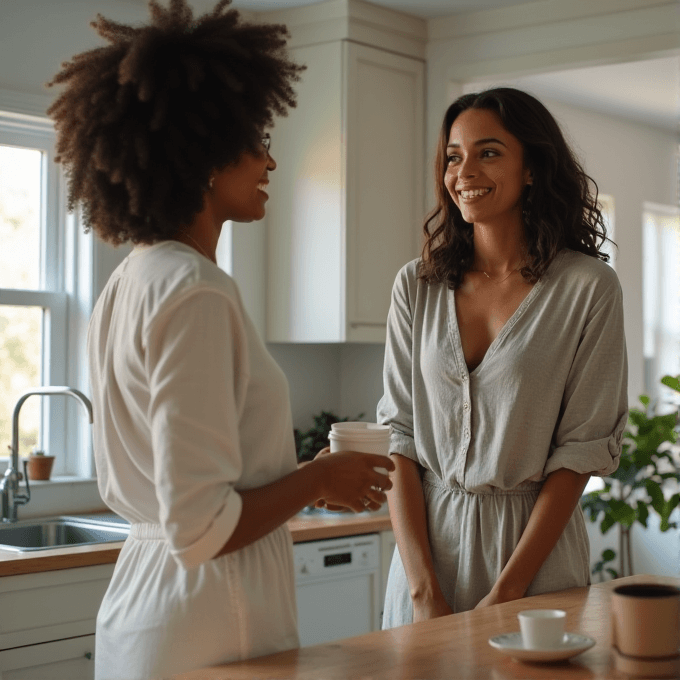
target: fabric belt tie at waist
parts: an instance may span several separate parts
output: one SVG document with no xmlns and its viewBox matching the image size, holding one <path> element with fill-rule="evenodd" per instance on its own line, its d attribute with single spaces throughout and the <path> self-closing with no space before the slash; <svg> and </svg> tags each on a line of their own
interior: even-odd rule
<svg viewBox="0 0 680 680">
<path fill-rule="evenodd" d="M 482 496 L 524 495 L 537 495 L 543 485 L 543 482 L 526 482 L 523 487 L 507 490 L 494 487 L 488 487 L 488 490 L 478 491 L 471 491 L 454 482 L 452 485 L 445 482 L 433 472 L 429 470 L 425 470 L 423 474 L 423 481 L 433 486 L 458 494 L 466 494 Z"/>
<path fill-rule="evenodd" d="M 157 524 L 147 523 L 132 523 L 130 531 L 130 536 L 138 540 L 166 540 L 161 527 L 161 526 Z"/>
</svg>

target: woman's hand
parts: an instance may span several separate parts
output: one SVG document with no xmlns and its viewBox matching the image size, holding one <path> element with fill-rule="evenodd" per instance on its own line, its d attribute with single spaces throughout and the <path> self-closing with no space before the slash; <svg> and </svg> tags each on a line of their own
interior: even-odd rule
<svg viewBox="0 0 680 680">
<path fill-rule="evenodd" d="M 512 592 L 509 590 L 502 591 L 499 587 L 494 586 L 490 592 L 476 605 L 475 609 L 482 608 L 515 600 L 520 599 L 523 595 L 518 592 Z"/>
<path fill-rule="evenodd" d="M 413 602 L 413 623 L 453 614 L 452 609 L 441 595 L 440 597 L 433 597 L 425 598 L 421 600 L 417 600 Z"/>
<path fill-rule="evenodd" d="M 336 512 L 348 508 L 356 512 L 379 509 L 386 500 L 385 492 L 393 487 L 388 476 L 376 471 L 375 467 L 394 471 L 394 463 L 390 458 L 382 455 L 347 451 L 338 452 L 331 454 L 328 447 L 320 451 L 310 465 L 319 467 L 323 496 L 315 502 L 317 507 L 325 507 Z"/>
</svg>

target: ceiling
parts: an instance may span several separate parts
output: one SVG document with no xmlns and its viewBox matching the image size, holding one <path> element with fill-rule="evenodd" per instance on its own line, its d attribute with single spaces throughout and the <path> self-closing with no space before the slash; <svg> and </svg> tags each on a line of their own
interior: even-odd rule
<svg viewBox="0 0 680 680">
<path fill-rule="evenodd" d="M 478 10 L 500 8 L 520 4 L 526 4 L 527 0 L 370 0 L 371 3 L 427 19 L 451 15 L 457 13 Z M 323 0 L 233 0 L 232 4 L 233 8 L 248 9 L 255 11 L 264 11 L 316 4 Z"/>
<path fill-rule="evenodd" d="M 680 56 L 627 63 L 567 70 L 517 78 L 502 83 L 527 89 L 538 96 L 619 116 L 677 132 L 680 121 Z M 368 0 L 374 4 L 428 19 L 470 11 L 509 7 L 537 0 Z M 244 10 L 263 11 L 313 5 L 325 0 L 232 0 L 232 7 Z M 206 11 L 214 6 L 216 0 L 189 0 L 197 12 Z M 134 0 L 145 5 L 148 0 Z M 479 84 L 480 87 L 489 86 L 487 82 Z"/>
<path fill-rule="evenodd" d="M 560 71 L 500 81 L 488 81 L 469 85 L 466 90 L 473 91 L 501 83 L 528 90 L 540 98 L 552 99 L 580 107 L 594 110 L 677 132 L 680 131 L 680 56 Z"/>
</svg>

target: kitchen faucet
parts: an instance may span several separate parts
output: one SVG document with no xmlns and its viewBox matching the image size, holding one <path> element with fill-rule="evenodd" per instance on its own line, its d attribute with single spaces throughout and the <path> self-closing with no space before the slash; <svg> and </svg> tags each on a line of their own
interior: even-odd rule
<svg viewBox="0 0 680 680">
<path fill-rule="evenodd" d="M 19 482 L 21 475 L 19 468 L 19 413 L 23 404 L 28 397 L 34 395 L 69 395 L 78 399 L 88 411 L 89 423 L 93 422 L 92 405 L 88 398 L 78 390 L 67 386 L 48 386 L 30 389 L 21 395 L 16 404 L 13 411 L 11 457 L 9 465 L 0 483 L 0 494 L 2 506 L 2 522 L 12 522 L 17 521 L 17 506 L 28 503 L 30 499 L 30 490 L 26 468 L 26 461 L 24 461 L 24 475 L 27 494 L 19 494 Z"/>
</svg>

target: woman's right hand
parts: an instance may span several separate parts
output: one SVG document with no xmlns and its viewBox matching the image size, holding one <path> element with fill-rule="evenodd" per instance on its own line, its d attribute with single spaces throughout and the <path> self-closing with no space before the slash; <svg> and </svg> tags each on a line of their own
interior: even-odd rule
<svg viewBox="0 0 680 680">
<path fill-rule="evenodd" d="M 442 596 L 437 597 L 430 597 L 419 600 L 413 602 L 413 623 L 453 614 L 453 612 L 451 608 Z"/>
<path fill-rule="evenodd" d="M 387 475 L 377 472 L 375 468 L 394 470 L 394 464 L 391 458 L 383 455 L 346 451 L 331 453 L 324 450 L 310 463 L 309 467 L 315 467 L 320 479 L 320 498 L 326 506 L 348 508 L 356 512 L 379 509 L 386 500 L 385 491 L 392 489 L 392 483 Z"/>
</svg>

